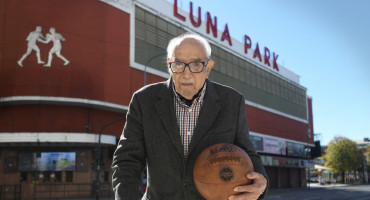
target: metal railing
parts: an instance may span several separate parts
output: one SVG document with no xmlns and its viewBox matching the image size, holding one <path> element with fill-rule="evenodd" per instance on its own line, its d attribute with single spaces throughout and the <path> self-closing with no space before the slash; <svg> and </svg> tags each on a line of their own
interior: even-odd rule
<svg viewBox="0 0 370 200">
<path fill-rule="evenodd" d="M 35 184 L 34 186 L 33 199 L 56 199 L 79 198 L 90 198 L 95 195 L 95 192 L 92 184 L 91 183 L 81 184 L 74 183 L 70 183 L 68 184 Z M 101 187 L 100 194 L 103 197 L 111 197 L 111 189 L 112 189 L 109 183 L 101 183 Z"/>
</svg>

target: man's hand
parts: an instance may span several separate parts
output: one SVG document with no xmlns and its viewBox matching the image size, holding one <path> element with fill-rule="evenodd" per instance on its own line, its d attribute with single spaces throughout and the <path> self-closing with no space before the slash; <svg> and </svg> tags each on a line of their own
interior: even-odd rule
<svg viewBox="0 0 370 200">
<path fill-rule="evenodd" d="M 240 192 L 240 194 L 230 196 L 228 200 L 257 200 L 261 194 L 265 191 L 267 184 L 267 180 L 262 174 L 255 172 L 251 172 L 246 175 L 248 179 L 252 179 L 253 180 L 253 184 L 249 185 L 239 186 L 234 189 L 234 191 Z"/>
</svg>

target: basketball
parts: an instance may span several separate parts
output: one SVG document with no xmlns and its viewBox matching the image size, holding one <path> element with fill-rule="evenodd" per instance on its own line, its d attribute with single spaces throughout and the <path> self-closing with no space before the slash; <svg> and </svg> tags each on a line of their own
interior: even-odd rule
<svg viewBox="0 0 370 200">
<path fill-rule="evenodd" d="M 233 191 L 236 186 L 252 184 L 252 180 L 248 179 L 246 176 L 249 172 L 253 172 L 253 165 L 247 153 L 236 145 L 224 143 L 218 143 L 210 146 L 203 151 L 198 157 L 194 165 L 193 174 L 195 185 L 200 194 L 207 200 L 227 200 L 229 196 L 239 193 Z"/>
</svg>

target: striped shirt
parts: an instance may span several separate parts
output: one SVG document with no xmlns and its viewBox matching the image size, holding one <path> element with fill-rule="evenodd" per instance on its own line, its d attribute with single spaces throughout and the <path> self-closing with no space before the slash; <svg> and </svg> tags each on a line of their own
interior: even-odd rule
<svg viewBox="0 0 370 200">
<path fill-rule="evenodd" d="M 206 89 L 206 83 L 205 83 L 203 88 L 199 95 L 195 98 L 190 106 L 189 106 L 184 102 L 181 100 L 180 96 L 176 93 L 175 86 L 173 86 L 174 94 L 174 102 L 177 121 L 179 127 L 181 140 L 183 146 L 185 158 L 188 154 L 188 147 L 190 143 L 197 121 L 203 101 Z"/>
</svg>

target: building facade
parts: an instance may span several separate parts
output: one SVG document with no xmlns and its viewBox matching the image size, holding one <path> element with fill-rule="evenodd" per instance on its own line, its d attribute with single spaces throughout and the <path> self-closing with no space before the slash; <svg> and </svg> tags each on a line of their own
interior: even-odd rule
<svg viewBox="0 0 370 200">
<path fill-rule="evenodd" d="M 37 0 L 0 0 L 0 186 L 19 185 L 23 198 L 31 197 L 46 198 L 51 192 L 42 192 L 48 189 L 58 197 L 80 197 L 94 195 L 96 179 L 100 182 L 100 194 L 104 196 L 112 196 L 111 179 L 112 171 L 110 167 L 113 153 L 122 131 L 128 106 L 133 93 L 144 85 L 168 79 L 165 56 L 167 43 L 171 38 L 187 32 L 197 33 L 207 38 L 212 48 L 212 59 L 216 62 L 210 76 L 211 80 L 233 87 L 245 96 L 246 109 L 251 138 L 262 158 L 270 179 L 270 188 L 301 187 L 306 186 L 306 170 L 308 163 L 306 147 L 313 146 L 312 98 L 307 96 L 307 89 L 300 84 L 298 75 L 278 64 L 278 53 L 261 46 L 246 34 L 241 42 L 233 38 L 228 27 L 217 24 L 217 13 L 210 13 L 200 7 L 189 4 L 190 12 L 186 12 L 177 6 L 177 0 L 170 2 L 163 0 L 115 0 L 90 1 L 86 0 L 70 1 L 57 0 L 53 1 Z M 96 159 L 97 152 L 101 152 L 102 160 Z"/>
</svg>

